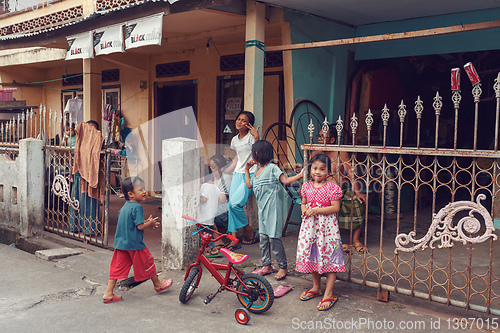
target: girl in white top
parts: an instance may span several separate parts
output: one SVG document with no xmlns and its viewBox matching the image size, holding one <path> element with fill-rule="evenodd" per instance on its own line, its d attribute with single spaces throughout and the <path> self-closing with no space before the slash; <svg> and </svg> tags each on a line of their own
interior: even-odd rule
<svg viewBox="0 0 500 333">
<path fill-rule="evenodd" d="M 249 197 L 252 193 L 252 189 L 247 188 L 245 182 L 245 165 L 251 158 L 251 151 L 253 143 L 259 139 L 259 135 L 258 131 L 260 127 L 254 128 L 255 117 L 251 112 L 245 111 L 241 111 L 238 115 L 235 124 L 238 135 L 234 136 L 231 142 L 231 149 L 236 150 L 236 156 L 228 167 L 223 171 L 230 174 L 234 169 L 233 177 L 230 190 L 228 208 L 228 232 L 231 232 L 234 237 L 240 228 L 245 228 L 245 235 L 246 239 L 242 240 L 244 244 L 252 244 L 254 228 L 249 225 L 243 208 L 246 204 Z M 228 247 L 229 250 L 234 250 L 236 245 L 232 240 Z M 253 166 L 249 171 L 251 176 L 256 170 L 257 166 Z"/>
</svg>

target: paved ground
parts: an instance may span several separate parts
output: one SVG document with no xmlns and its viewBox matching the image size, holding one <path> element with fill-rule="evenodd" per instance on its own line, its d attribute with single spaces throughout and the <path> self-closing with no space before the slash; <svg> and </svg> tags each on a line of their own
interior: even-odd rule
<svg viewBox="0 0 500 333">
<path fill-rule="evenodd" d="M 247 326 L 238 325 L 234 319 L 234 312 L 240 305 L 235 295 L 229 292 L 220 293 L 209 305 L 203 304 L 204 297 L 218 289 L 214 279 L 205 270 L 200 286 L 187 304 L 180 304 L 178 297 L 183 283 L 184 271 L 174 271 L 162 272 L 161 278 L 172 278 L 175 284 L 161 295 L 154 292 L 151 282 L 147 282 L 128 291 L 115 291 L 125 299 L 115 304 L 102 304 L 102 297 L 107 281 L 111 251 L 71 241 L 70 247 L 77 247 L 84 253 L 66 258 L 48 261 L 9 246 L 0 244 L 0 321 L 3 332 L 86 332 L 90 331 L 101 332 L 171 331 L 184 332 L 200 331 L 209 332 L 227 332 L 237 330 L 243 332 L 279 332 L 300 331 L 323 332 L 331 331 L 346 332 L 427 332 L 432 331 L 457 332 L 462 331 L 477 332 L 477 321 L 473 329 L 461 329 L 453 318 L 482 318 L 483 328 L 495 326 L 496 317 L 452 307 L 447 307 L 403 296 L 391 295 L 391 301 L 386 303 L 377 301 L 375 290 L 337 281 L 335 292 L 339 299 L 334 308 L 326 312 L 320 312 L 315 309 L 319 299 L 303 302 L 297 297 L 311 284 L 307 276 L 291 276 L 281 282 L 290 285 L 294 288 L 290 293 L 276 300 L 272 308 L 264 314 L 253 314 Z M 258 252 L 258 245 L 243 247 L 239 252 L 245 253 Z M 254 260 L 243 270 L 250 272 L 255 266 Z M 268 276 L 268 280 L 275 287 L 281 283 Z"/>
</svg>

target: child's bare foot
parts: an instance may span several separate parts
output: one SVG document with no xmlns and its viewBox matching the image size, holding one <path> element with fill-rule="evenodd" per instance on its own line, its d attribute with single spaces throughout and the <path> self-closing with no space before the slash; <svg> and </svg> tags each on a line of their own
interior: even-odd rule
<svg viewBox="0 0 500 333">
<path fill-rule="evenodd" d="M 281 269 L 280 268 L 277 274 L 276 274 L 274 278 L 277 280 L 281 280 L 285 278 L 287 274 L 287 269 L 285 268 Z"/>
<path fill-rule="evenodd" d="M 160 292 L 165 290 L 171 286 L 173 282 L 172 279 L 168 279 L 170 280 L 163 280 L 158 282 L 160 283 L 156 284 L 155 282 L 154 288 L 156 292 Z"/>
</svg>

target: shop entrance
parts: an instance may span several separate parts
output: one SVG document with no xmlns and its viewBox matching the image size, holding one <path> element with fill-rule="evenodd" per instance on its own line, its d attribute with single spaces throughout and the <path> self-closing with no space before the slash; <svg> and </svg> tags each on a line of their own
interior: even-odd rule
<svg viewBox="0 0 500 333">
<path fill-rule="evenodd" d="M 154 129 L 153 147 L 154 151 L 154 191 L 157 193 L 161 192 L 161 177 L 162 141 L 169 138 L 182 137 L 198 140 L 197 113 L 197 96 L 198 84 L 197 80 L 185 80 L 187 81 L 163 82 L 155 82 L 154 97 L 155 104 L 153 125 Z"/>
</svg>

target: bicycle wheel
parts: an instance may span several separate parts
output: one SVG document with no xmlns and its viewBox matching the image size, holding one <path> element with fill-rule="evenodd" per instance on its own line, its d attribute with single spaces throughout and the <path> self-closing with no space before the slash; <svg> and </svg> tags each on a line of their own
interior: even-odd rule
<svg viewBox="0 0 500 333">
<path fill-rule="evenodd" d="M 247 309 L 254 313 L 262 313 L 270 309 L 274 301 L 274 294 L 273 289 L 269 282 L 263 277 L 257 274 L 249 273 L 241 276 L 242 284 L 239 281 L 236 290 L 242 292 L 247 292 L 246 285 L 249 295 L 247 296 L 237 294 L 237 297 L 240 303 L 246 308 L 251 301 L 252 305 Z"/>
<path fill-rule="evenodd" d="M 196 266 L 191 269 L 191 270 L 181 289 L 179 297 L 179 301 L 182 303 L 186 303 L 190 298 L 194 292 L 197 287 L 198 287 L 197 282 L 199 274 L 199 268 Z"/>
</svg>

